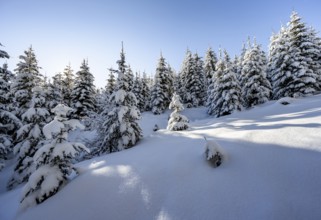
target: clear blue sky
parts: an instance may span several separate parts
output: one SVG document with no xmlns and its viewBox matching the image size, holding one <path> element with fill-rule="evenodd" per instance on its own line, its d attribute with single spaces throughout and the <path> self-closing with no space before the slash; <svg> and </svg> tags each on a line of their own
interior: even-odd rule
<svg viewBox="0 0 321 220">
<path fill-rule="evenodd" d="M 321 31 L 321 0 L 274 0 L 264 1 L 246 0 L 242 1 L 238 0 L 135 0 L 6 0 L 0 0 L 1 20 L 1 27 L 0 42 L 5 46 L 4 48 L 12 57 L 7 61 L 11 70 L 15 69 L 18 62 L 18 57 L 32 44 L 43 73 L 50 76 L 63 71 L 64 67 L 70 62 L 73 69 L 78 72 L 82 59 L 88 58 L 91 71 L 95 77 L 97 86 L 101 87 L 105 85 L 108 73 L 108 68 L 117 66 L 115 62 L 119 57 L 122 40 L 124 43 L 127 61 L 132 67 L 133 71 L 145 71 L 149 74 L 154 73 L 161 50 L 163 55 L 175 70 L 179 72 L 187 48 L 203 56 L 209 45 L 216 51 L 220 46 L 227 49 L 231 56 L 239 53 L 248 36 L 255 37 L 266 51 L 272 31 L 279 31 L 281 24 L 288 22 L 292 10 L 296 10 L 306 23 L 314 27 L 317 31 Z"/>
</svg>

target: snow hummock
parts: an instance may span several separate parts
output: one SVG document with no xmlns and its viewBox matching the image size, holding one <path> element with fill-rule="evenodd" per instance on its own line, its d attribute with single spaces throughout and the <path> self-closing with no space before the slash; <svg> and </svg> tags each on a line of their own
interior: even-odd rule
<svg viewBox="0 0 321 220">
<path fill-rule="evenodd" d="M 82 162 L 75 165 L 80 174 L 55 195 L 41 204 L 18 214 L 21 188 L 0 194 L 0 220 L 69 219 L 83 220 L 90 219 L 100 220 L 109 219 L 227 219 L 244 219 L 248 220 L 267 219 L 321 219 L 321 171 L 321 95 L 299 99 L 287 106 L 281 105 L 274 100 L 248 110 L 217 118 L 207 116 L 205 108 L 185 109 L 184 114 L 190 119 L 190 129 L 186 131 L 169 131 L 165 129 L 170 110 L 160 115 L 154 115 L 149 112 L 143 113 L 140 124 L 144 132 L 144 137 L 135 147 Z M 213 140 L 228 153 L 228 160 L 223 162 L 221 166 L 214 169 L 204 160 L 204 135 L 209 140 Z M 7 166 L 0 174 L 1 182 L 7 174 Z M 154 133 L 153 128 L 156 123 L 160 129 Z"/>
</svg>

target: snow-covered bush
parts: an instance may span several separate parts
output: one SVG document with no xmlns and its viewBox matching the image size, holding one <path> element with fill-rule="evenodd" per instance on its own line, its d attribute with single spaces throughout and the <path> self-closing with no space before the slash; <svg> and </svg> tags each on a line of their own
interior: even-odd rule
<svg viewBox="0 0 321 220">
<path fill-rule="evenodd" d="M 276 102 L 283 105 L 287 105 L 292 103 L 294 100 L 294 98 L 288 97 L 284 97 L 280 99 Z"/>
<path fill-rule="evenodd" d="M 226 154 L 222 147 L 216 142 L 213 140 L 207 140 L 205 137 L 206 144 L 205 151 L 205 155 L 206 159 L 212 166 L 217 167 L 221 165 L 224 160 L 226 160 Z"/>
<path fill-rule="evenodd" d="M 68 132 L 77 128 L 83 129 L 84 127 L 77 119 L 68 119 L 67 116 L 68 112 L 72 111 L 73 109 L 60 103 L 51 111 L 55 113 L 55 119 L 52 121 L 43 128 L 43 132 L 46 138 L 46 142 L 35 154 L 33 160 L 37 167 L 35 172 L 30 177 L 23 190 L 23 196 L 21 201 L 22 209 L 42 202 L 55 194 L 65 185 L 72 174 L 77 173 L 77 171 L 73 166 L 71 161 L 80 151 L 89 151 L 82 143 L 73 143 L 68 141 Z"/>
<path fill-rule="evenodd" d="M 179 112 L 183 110 L 184 108 L 181 102 L 180 101 L 180 97 L 178 94 L 174 93 L 172 99 L 172 100 L 169 106 L 169 109 L 173 109 L 174 110 L 171 114 L 168 123 L 167 130 L 177 131 L 181 130 L 185 130 L 189 127 L 188 123 L 189 121 L 187 117 L 183 115 L 182 116 Z"/>
</svg>

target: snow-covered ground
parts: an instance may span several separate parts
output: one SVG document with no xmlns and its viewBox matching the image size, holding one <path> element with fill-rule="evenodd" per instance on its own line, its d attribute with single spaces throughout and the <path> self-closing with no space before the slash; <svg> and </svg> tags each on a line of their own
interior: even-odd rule
<svg viewBox="0 0 321 220">
<path fill-rule="evenodd" d="M 254 219 L 321 219 L 321 95 L 302 99 L 292 99 L 290 104 L 284 106 L 279 102 L 272 101 L 249 110 L 218 118 L 208 117 L 205 108 L 185 109 L 182 113 L 192 120 L 188 131 L 172 132 L 165 130 L 170 112 L 157 116 L 145 112 L 140 123 L 144 132 L 144 139 L 134 148 L 75 164 L 81 170 L 81 174 L 66 186 L 56 195 L 37 206 L 24 211 L 18 209 L 22 188 L 7 192 L 0 191 L 0 220 L 22 219 L 27 220 L 43 219 L 50 220 L 125 219 L 185 219 Z M 204 136 L 208 139 L 214 139 L 229 155 L 220 167 L 214 169 L 205 161 L 204 150 L 205 143 Z M 7 168 L 0 173 L 1 189 L 9 173 Z M 156 123 L 161 129 L 156 132 L 151 131 Z"/>
</svg>

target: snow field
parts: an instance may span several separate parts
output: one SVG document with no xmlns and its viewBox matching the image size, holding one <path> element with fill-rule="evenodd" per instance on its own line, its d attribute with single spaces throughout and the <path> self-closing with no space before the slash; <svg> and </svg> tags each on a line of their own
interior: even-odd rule
<svg viewBox="0 0 321 220">
<path fill-rule="evenodd" d="M 219 118 L 207 117 L 205 108 L 185 109 L 182 113 L 190 119 L 190 130 L 175 132 L 165 130 L 170 110 L 161 115 L 155 116 L 150 113 L 143 113 L 140 123 L 145 137 L 133 148 L 75 164 L 81 170 L 81 174 L 50 199 L 39 205 L 16 215 L 22 188 L 0 194 L 0 220 L 19 219 L 27 220 L 38 219 L 75 219 L 79 220 L 94 219 L 237 219 L 321 219 L 321 174 L 319 170 L 321 166 L 321 95 L 312 97 L 292 100 L 291 104 L 285 105 L 272 101 L 245 111 Z M 205 145 L 204 136 L 217 142 L 228 153 L 228 159 L 218 168 L 210 167 L 204 158 Z M 159 125 L 160 130 L 156 132 L 151 131 L 155 124 Z"/>
</svg>

